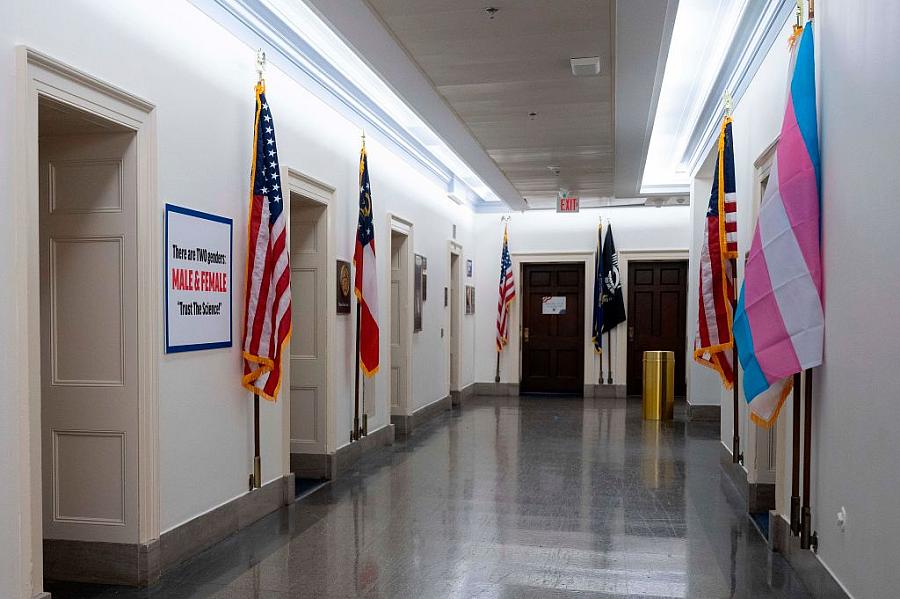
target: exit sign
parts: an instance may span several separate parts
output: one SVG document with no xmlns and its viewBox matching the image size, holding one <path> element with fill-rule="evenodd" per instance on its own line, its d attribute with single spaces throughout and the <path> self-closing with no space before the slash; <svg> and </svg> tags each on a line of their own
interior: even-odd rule
<svg viewBox="0 0 900 599">
<path fill-rule="evenodd" d="M 579 197 L 559 196 L 558 199 L 557 212 L 562 213 L 575 213 L 579 212 Z"/>
</svg>

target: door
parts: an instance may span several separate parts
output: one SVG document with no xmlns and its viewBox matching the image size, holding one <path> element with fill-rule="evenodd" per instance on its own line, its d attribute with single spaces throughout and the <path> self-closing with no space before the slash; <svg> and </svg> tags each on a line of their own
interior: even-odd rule
<svg viewBox="0 0 900 599">
<path fill-rule="evenodd" d="M 390 335 L 391 361 L 391 415 L 406 415 L 407 399 L 407 366 L 407 335 L 410 324 L 408 298 L 409 274 L 408 236 L 392 230 L 391 241 L 391 315 Z"/>
<path fill-rule="evenodd" d="M 290 366 L 290 447 L 291 453 L 326 454 L 327 406 L 327 349 L 328 341 L 326 333 L 327 305 L 327 206 L 291 192 L 290 221 L 290 252 L 292 308 L 292 328 Z"/>
<path fill-rule="evenodd" d="M 524 264 L 523 269 L 523 285 L 522 372 L 520 392 L 582 394 L 584 387 L 584 263 L 560 263 L 556 264 Z"/>
<path fill-rule="evenodd" d="M 44 538 L 135 543 L 139 534 L 137 511 L 138 432 L 136 219 L 137 170 L 134 133 L 125 131 L 47 136 L 48 129 L 60 128 L 69 116 L 58 116 L 59 121 L 48 121 L 39 138 L 42 474 Z"/>
<path fill-rule="evenodd" d="M 450 391 L 459 391 L 459 363 L 460 357 L 459 353 L 460 299 L 460 256 L 456 253 L 451 253 L 450 273 L 451 277 L 449 293 L 450 322 L 449 333 L 449 349 L 450 361 L 449 365 L 450 379 Z"/>
<path fill-rule="evenodd" d="M 643 262 L 629 261 L 628 272 L 628 312 L 627 393 L 633 395 L 641 395 L 643 382 L 643 351 L 669 350 L 675 353 L 675 395 L 684 396 L 686 392 L 685 376 L 686 336 L 686 293 L 687 261 L 667 261 Z"/>
</svg>

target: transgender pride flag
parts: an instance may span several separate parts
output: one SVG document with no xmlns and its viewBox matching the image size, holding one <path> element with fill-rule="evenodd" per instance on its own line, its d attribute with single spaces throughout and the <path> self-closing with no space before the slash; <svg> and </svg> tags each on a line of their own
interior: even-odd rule
<svg viewBox="0 0 900 599">
<path fill-rule="evenodd" d="M 768 427 L 773 423 L 791 388 L 792 374 L 822 364 L 824 320 L 822 301 L 822 275 L 820 253 L 820 204 L 819 195 L 820 165 L 817 130 L 813 32 L 809 22 L 792 50 L 787 105 L 768 185 L 764 194 L 745 269 L 745 275 L 734 322 L 734 331 L 741 365 L 744 370 L 744 391 L 755 423 Z"/>
</svg>

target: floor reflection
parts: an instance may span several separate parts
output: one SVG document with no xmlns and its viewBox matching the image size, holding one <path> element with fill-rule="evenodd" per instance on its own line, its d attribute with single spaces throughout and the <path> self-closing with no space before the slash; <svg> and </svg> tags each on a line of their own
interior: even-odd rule
<svg viewBox="0 0 900 599">
<path fill-rule="evenodd" d="M 487 598 L 628 597 L 753 598 L 810 597 L 781 557 L 770 554 L 721 477 L 718 465 L 718 425 L 641 421 L 640 403 L 634 400 L 526 398 L 476 398 L 419 430 L 410 439 L 366 458 L 352 473 L 239 533 L 165 576 L 157 587 L 142 590 L 78 585 L 50 585 L 54 598 L 78 597 L 401 598 Z"/>
</svg>

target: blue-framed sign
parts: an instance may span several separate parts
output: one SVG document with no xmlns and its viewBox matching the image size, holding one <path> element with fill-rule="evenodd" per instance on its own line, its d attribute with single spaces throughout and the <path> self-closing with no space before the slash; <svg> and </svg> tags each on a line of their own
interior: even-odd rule
<svg viewBox="0 0 900 599">
<path fill-rule="evenodd" d="M 166 353 L 171 353 L 232 347 L 233 227 L 232 219 L 166 203 L 165 210 L 165 321 Z"/>
</svg>

